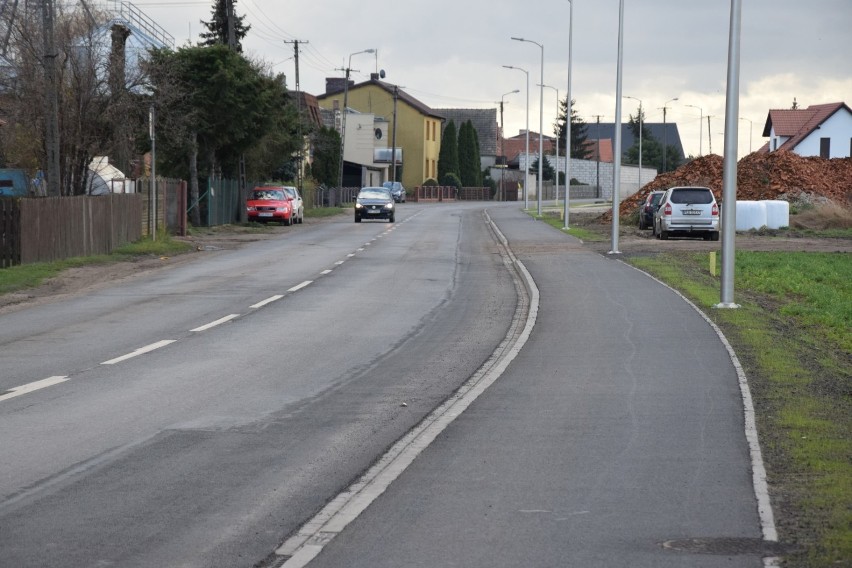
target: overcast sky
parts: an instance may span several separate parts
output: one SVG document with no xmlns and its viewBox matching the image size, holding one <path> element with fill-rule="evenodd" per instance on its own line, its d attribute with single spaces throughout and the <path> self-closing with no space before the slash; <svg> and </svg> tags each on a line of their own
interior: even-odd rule
<svg viewBox="0 0 852 568">
<path fill-rule="evenodd" d="M 300 87 L 308 93 L 323 94 L 326 77 L 341 77 L 351 54 L 373 48 L 378 53 L 352 55 L 352 79 L 359 83 L 378 69 L 386 70 L 386 79 L 433 108 L 495 108 L 503 95 L 518 88 L 521 93 L 505 95 L 505 136 L 515 135 L 526 126 L 526 75 L 502 65 L 521 67 L 529 72 L 529 129 L 539 131 L 541 49 L 535 44 L 510 40 L 514 36 L 544 44 L 544 84 L 557 88 L 561 100 L 567 94 L 569 0 L 435 0 L 417 3 L 404 0 L 320 0 L 313 2 L 286 0 L 237 0 L 236 10 L 252 28 L 243 43 L 245 54 L 269 62 L 275 71 L 286 74 L 289 88 L 294 88 L 295 74 L 292 39 L 309 42 L 300 48 Z M 668 99 L 667 122 L 677 122 L 686 154 L 699 155 L 699 123 L 703 132 L 701 150 L 722 155 L 731 0 L 625 0 L 623 94 L 642 99 L 647 122 L 662 122 L 662 108 Z M 739 156 L 748 153 L 750 124 L 753 150 L 765 143 L 762 132 L 769 109 L 790 108 L 795 98 L 800 106 L 842 101 L 852 105 L 852 0 L 742 0 L 740 117 L 751 120 L 739 121 Z M 618 0 L 574 0 L 572 95 L 576 110 L 585 121 L 614 122 L 618 31 Z M 209 20 L 214 1 L 139 0 L 134 4 L 174 36 L 178 46 L 198 39 L 202 20 Z M 544 89 L 544 133 L 552 134 L 556 111 L 556 90 Z M 622 103 L 623 121 L 636 112 L 639 102 L 627 98 Z M 707 115 L 711 115 L 708 141 Z"/>
</svg>

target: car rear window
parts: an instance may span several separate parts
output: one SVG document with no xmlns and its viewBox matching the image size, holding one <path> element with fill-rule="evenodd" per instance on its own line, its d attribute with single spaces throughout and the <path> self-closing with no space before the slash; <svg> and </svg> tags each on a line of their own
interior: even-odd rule
<svg viewBox="0 0 852 568">
<path fill-rule="evenodd" d="M 709 189 L 703 188 L 683 188 L 679 189 L 674 189 L 671 194 L 670 201 L 677 204 L 709 204 L 713 202 L 713 194 Z"/>
<path fill-rule="evenodd" d="M 658 205 L 662 199 L 662 198 L 664 194 L 663 192 L 659 193 L 655 193 L 651 195 L 650 205 Z"/>
</svg>

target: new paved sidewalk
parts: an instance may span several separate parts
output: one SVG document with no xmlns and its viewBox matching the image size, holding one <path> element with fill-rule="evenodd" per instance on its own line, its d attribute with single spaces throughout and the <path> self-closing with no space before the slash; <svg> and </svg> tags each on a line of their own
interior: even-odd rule
<svg viewBox="0 0 852 568">
<path fill-rule="evenodd" d="M 760 567 L 761 555 L 750 545 L 762 538 L 737 375 L 729 355 L 713 328 L 677 294 L 619 261 L 585 250 L 579 242 L 525 215 L 513 207 L 496 206 L 488 210 L 540 291 L 540 310 L 530 339 L 506 372 L 426 449 L 397 481 L 315 559 L 311 567 L 376 567 L 449 566 L 480 567 Z"/>
</svg>

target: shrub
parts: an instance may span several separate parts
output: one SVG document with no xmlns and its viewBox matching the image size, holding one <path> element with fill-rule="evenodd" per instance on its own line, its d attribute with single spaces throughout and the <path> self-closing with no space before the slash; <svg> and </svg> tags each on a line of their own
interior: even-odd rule
<svg viewBox="0 0 852 568">
<path fill-rule="evenodd" d="M 463 188 L 461 180 L 457 174 L 451 172 L 446 174 L 442 177 L 440 181 L 440 185 L 445 186 L 453 186 L 458 189 Z"/>
<path fill-rule="evenodd" d="M 437 181 L 433 178 L 429 178 L 424 181 L 422 185 L 425 186 L 437 186 L 439 185 Z"/>
</svg>

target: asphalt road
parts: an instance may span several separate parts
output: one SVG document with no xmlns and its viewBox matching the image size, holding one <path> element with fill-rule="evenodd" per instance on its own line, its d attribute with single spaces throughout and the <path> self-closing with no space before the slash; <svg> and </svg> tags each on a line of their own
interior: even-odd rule
<svg viewBox="0 0 852 568">
<path fill-rule="evenodd" d="M 0 315 L 0 566 L 238 567 L 295 565 L 296 555 L 281 544 L 301 532 L 315 530 L 313 566 L 760 566 L 761 520 L 758 515 L 736 370 L 715 332 L 681 297 L 634 269 L 583 248 L 575 241 L 519 212 L 516 206 L 475 204 L 402 205 L 395 224 L 351 222 L 348 218 L 288 231 L 280 238 L 256 243 L 86 296 Z M 370 501 L 335 532 L 310 520 L 383 462 L 395 442 L 431 423 L 445 423 L 432 444 L 419 444 L 407 470 L 392 464 L 393 478 Z M 466 411 L 437 407 L 459 396 L 469 396 Z M 468 389 L 485 367 L 493 385 Z M 489 215 L 509 243 L 501 247 L 488 221 Z M 524 278 L 538 291 L 532 307 Z"/>
</svg>

